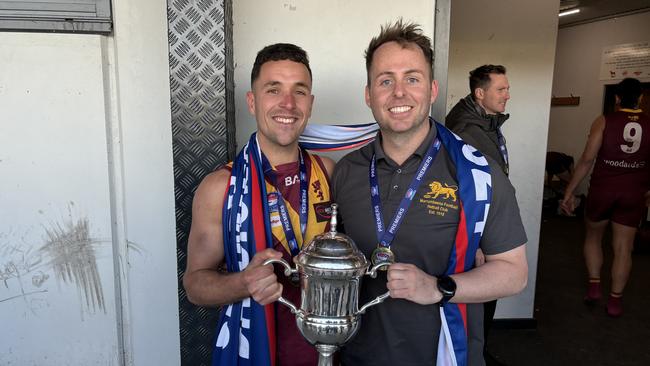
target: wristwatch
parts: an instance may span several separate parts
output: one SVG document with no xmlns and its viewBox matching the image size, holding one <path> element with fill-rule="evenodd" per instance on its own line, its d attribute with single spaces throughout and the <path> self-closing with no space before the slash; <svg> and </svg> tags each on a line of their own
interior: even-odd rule
<svg viewBox="0 0 650 366">
<path fill-rule="evenodd" d="M 457 286 L 455 280 L 449 276 L 446 275 L 438 277 L 437 282 L 437 289 L 441 292 L 442 296 L 440 303 L 445 303 L 449 301 L 455 294 Z"/>
</svg>

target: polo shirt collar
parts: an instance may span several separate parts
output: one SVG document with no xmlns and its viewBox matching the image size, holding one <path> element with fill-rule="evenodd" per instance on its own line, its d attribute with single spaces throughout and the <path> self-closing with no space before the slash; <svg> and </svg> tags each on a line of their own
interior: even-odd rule
<svg viewBox="0 0 650 366">
<path fill-rule="evenodd" d="M 435 127 L 434 121 L 430 116 L 429 118 L 430 130 L 425 138 L 419 147 L 417 148 L 412 156 L 417 156 L 421 159 L 425 156 L 428 149 L 432 143 L 437 134 L 436 125 Z M 381 132 L 378 132 L 377 137 L 373 143 L 373 147 L 376 157 L 377 161 L 383 159 L 393 161 L 384 153 L 381 142 L 383 137 L 382 138 Z"/>
</svg>

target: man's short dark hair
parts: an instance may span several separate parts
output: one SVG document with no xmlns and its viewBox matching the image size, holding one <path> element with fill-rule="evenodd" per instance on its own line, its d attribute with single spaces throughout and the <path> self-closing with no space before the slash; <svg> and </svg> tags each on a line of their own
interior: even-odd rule
<svg viewBox="0 0 650 366">
<path fill-rule="evenodd" d="M 469 83 L 471 95 L 473 96 L 475 91 L 477 88 L 486 89 L 488 88 L 491 82 L 491 78 L 490 74 L 506 74 L 506 68 L 501 65 L 492 65 L 490 64 L 481 66 L 469 72 Z"/>
<path fill-rule="evenodd" d="M 381 27 L 380 34 L 371 40 L 368 47 L 365 52 L 366 65 L 368 84 L 370 84 L 370 69 L 372 64 L 375 51 L 384 44 L 390 42 L 395 42 L 404 48 L 412 44 L 418 46 L 422 51 L 426 60 L 429 65 L 430 73 L 430 78 L 433 79 L 433 53 L 431 41 L 428 37 L 424 35 L 422 30 L 418 24 L 410 22 L 404 23 L 402 19 L 398 19 L 394 24 L 387 24 Z"/>
<path fill-rule="evenodd" d="M 308 56 L 305 50 L 293 44 L 283 43 L 278 43 L 276 44 L 268 45 L 258 52 L 251 73 L 251 87 L 254 82 L 259 76 L 262 65 L 267 62 L 272 61 L 278 61 L 287 60 L 303 64 L 309 72 L 310 77 L 310 81 L 312 77 L 312 73 L 309 64 Z"/>
<path fill-rule="evenodd" d="M 634 78 L 625 78 L 618 84 L 617 84 L 615 93 L 620 99 L 620 108 L 636 108 L 638 105 L 638 100 L 642 93 L 642 85 L 640 81 Z"/>
</svg>

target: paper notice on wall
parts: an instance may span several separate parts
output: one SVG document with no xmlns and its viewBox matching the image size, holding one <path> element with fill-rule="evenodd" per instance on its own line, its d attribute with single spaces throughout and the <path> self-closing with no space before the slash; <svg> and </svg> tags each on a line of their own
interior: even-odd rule
<svg viewBox="0 0 650 366">
<path fill-rule="evenodd" d="M 600 74 L 600 80 L 612 80 L 623 79 L 629 77 L 640 79 L 641 78 L 650 78 L 650 41 L 648 42 L 642 42 L 623 44 L 604 47 L 602 52 Z"/>
</svg>

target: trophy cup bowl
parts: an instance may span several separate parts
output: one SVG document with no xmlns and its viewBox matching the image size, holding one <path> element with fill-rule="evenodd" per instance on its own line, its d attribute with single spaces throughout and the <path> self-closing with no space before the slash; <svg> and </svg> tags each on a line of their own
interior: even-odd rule
<svg viewBox="0 0 650 366">
<path fill-rule="evenodd" d="M 337 205 L 332 203 L 331 231 L 316 236 L 294 259 L 297 268 L 293 268 L 283 259 L 269 259 L 264 264 L 278 263 L 285 267 L 284 273 L 287 277 L 295 273 L 299 273 L 301 293 L 301 303 L 299 308 L 281 296 L 278 301 L 291 309 L 296 318 L 296 324 L 304 338 L 316 347 L 319 353 L 318 366 L 331 366 L 333 353 L 354 336 L 360 327 L 361 315 L 370 307 L 380 303 L 389 296 L 388 291 L 359 308 L 358 301 L 361 279 L 365 274 L 375 278 L 377 269 L 390 265 L 386 263 L 379 264 L 369 269 L 369 262 L 348 236 L 336 232 Z"/>
</svg>

